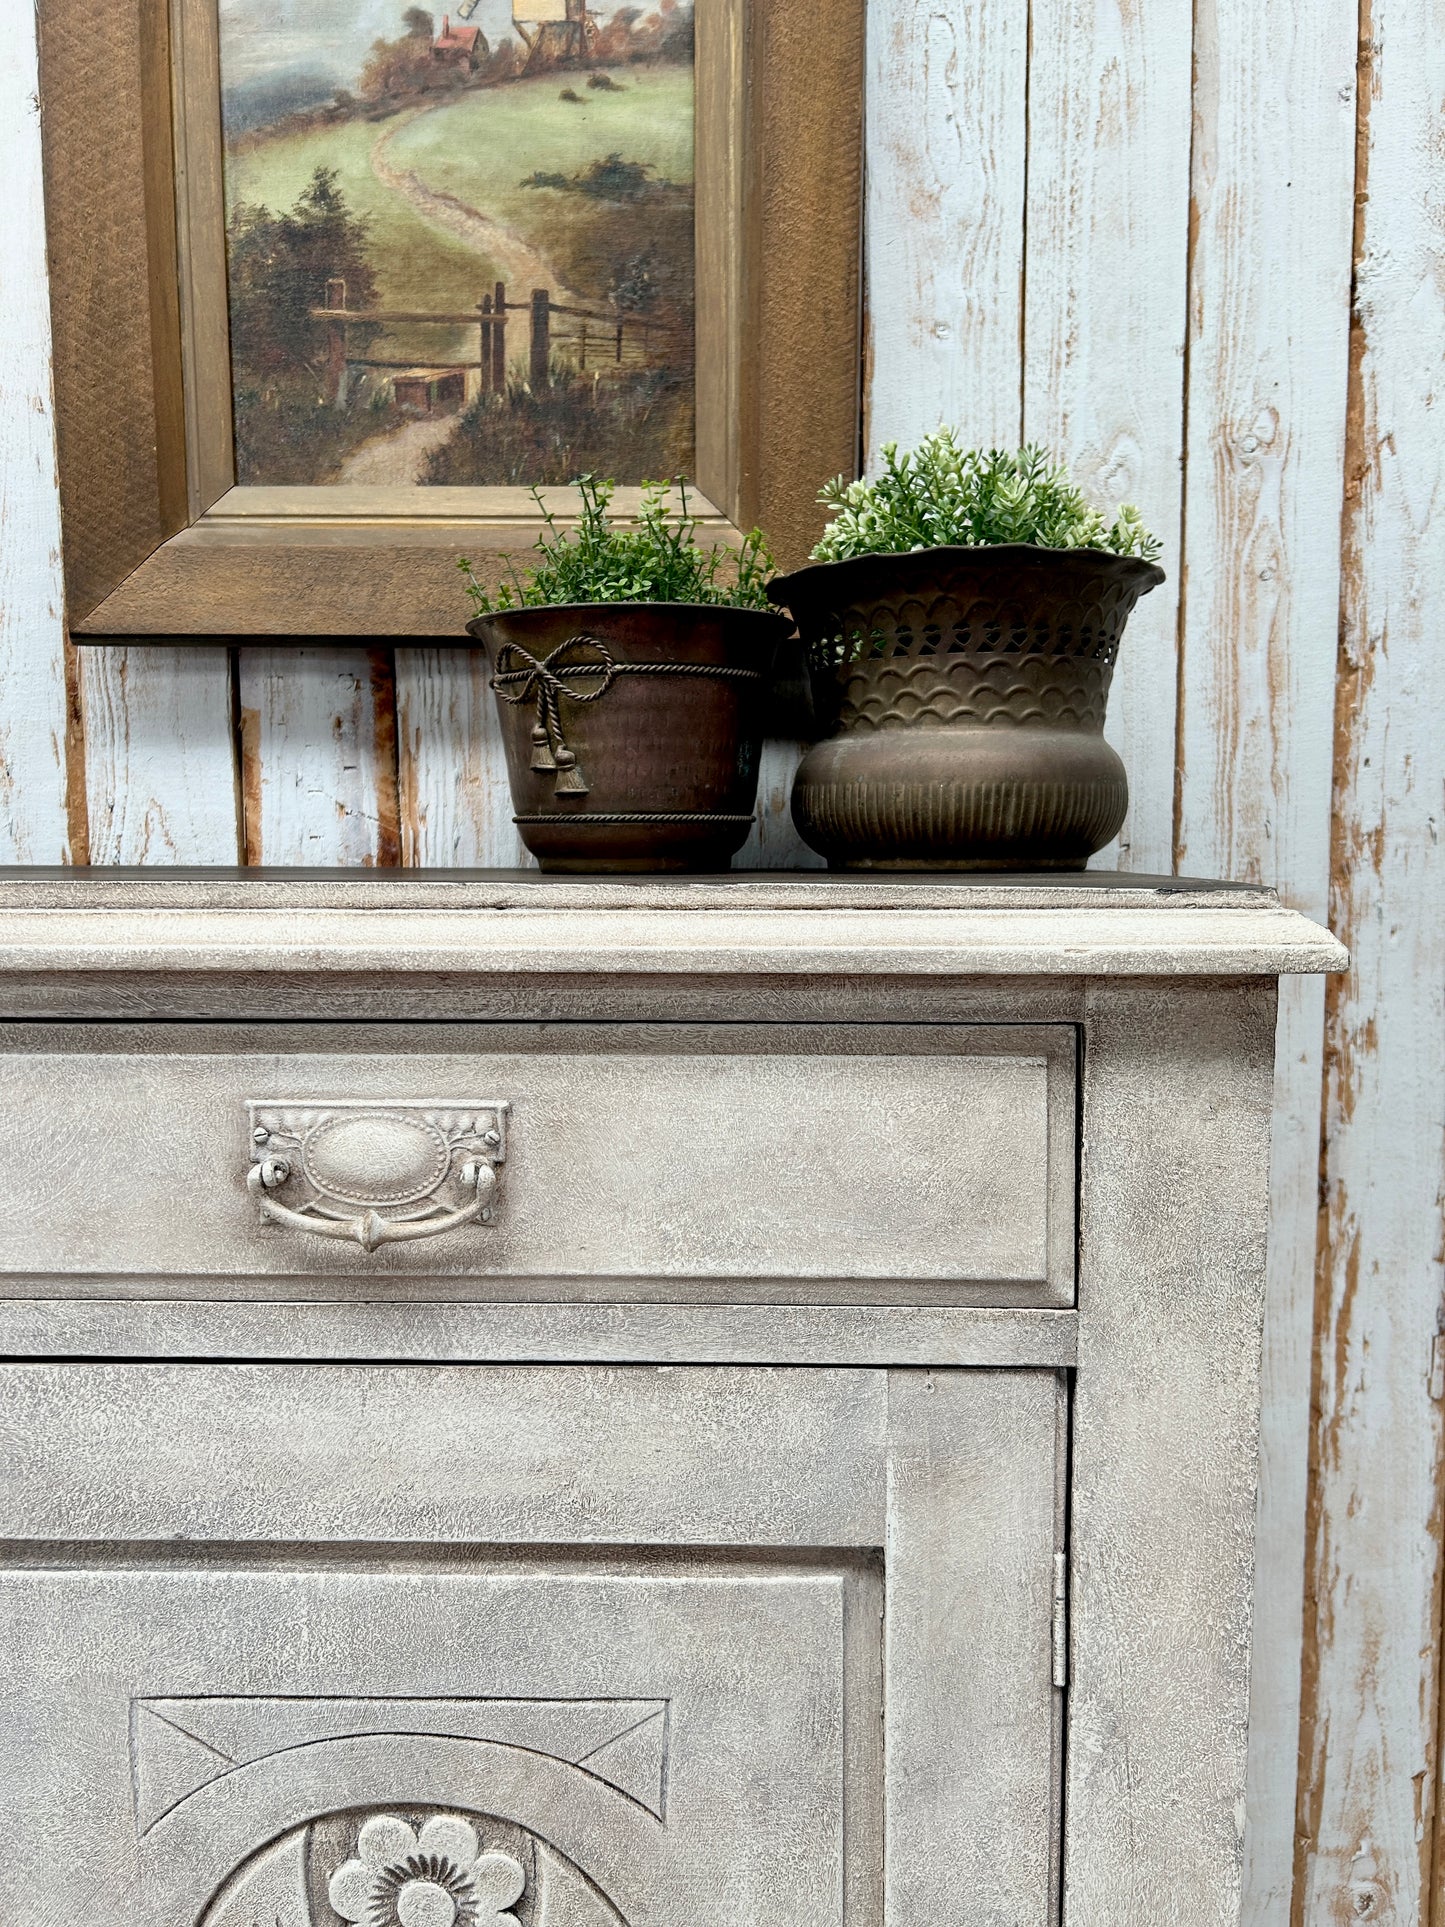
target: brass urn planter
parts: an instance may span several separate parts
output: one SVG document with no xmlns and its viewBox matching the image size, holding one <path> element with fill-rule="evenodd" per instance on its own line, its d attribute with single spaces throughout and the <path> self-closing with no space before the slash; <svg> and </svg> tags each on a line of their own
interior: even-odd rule
<svg viewBox="0 0 1445 1927">
<path fill-rule="evenodd" d="M 541 606 L 499 611 L 473 619 L 466 627 L 486 648 L 497 702 L 518 829 L 543 870 L 577 872 L 724 870 L 749 833 L 755 807 L 764 710 L 773 657 L 789 625 L 772 611 L 703 604 L 614 602 Z"/>
<path fill-rule="evenodd" d="M 1140 596 L 1164 581 L 1163 571 L 1150 562 L 1100 551 L 1008 544 L 867 555 L 808 567 L 770 583 L 769 598 L 791 612 L 809 652 L 819 721 L 829 734 L 806 755 L 795 780 L 791 807 L 800 835 L 834 867 L 855 869 L 1077 870 L 1118 832 L 1128 804 L 1127 774 L 1102 732 L 1113 667 L 1126 620 Z"/>
</svg>

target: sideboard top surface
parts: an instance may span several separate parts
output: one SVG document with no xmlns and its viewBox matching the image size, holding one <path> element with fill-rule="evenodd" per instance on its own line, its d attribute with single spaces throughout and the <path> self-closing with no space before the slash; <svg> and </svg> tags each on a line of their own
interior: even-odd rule
<svg viewBox="0 0 1445 1927">
<path fill-rule="evenodd" d="M 1271 890 L 1248 885 L 1093 873 L 1056 877 L 855 876 L 813 872 L 734 873 L 712 877 L 564 878 L 529 872 L 407 872 L 72 870 L 0 869 L 0 978 L 38 973 L 385 973 L 389 976 L 806 976 L 935 977 L 1261 976 L 1341 970 L 1348 954 L 1325 929 L 1282 905 Z"/>
</svg>

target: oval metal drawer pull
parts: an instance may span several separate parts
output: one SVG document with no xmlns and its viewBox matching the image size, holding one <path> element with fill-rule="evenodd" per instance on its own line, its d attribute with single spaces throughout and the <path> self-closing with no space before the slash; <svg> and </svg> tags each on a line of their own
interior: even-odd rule
<svg viewBox="0 0 1445 1927">
<path fill-rule="evenodd" d="M 246 1184 L 266 1220 L 295 1230 L 356 1243 L 369 1252 L 386 1243 L 414 1241 L 494 1219 L 500 1167 L 505 1158 L 508 1104 L 493 1099 L 451 1104 L 433 1100 L 304 1102 L 254 1099 L 248 1103 L 252 1160 Z"/>
</svg>

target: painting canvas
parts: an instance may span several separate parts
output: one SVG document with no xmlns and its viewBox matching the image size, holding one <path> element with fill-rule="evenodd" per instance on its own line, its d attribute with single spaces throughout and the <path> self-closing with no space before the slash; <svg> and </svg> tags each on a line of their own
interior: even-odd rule
<svg viewBox="0 0 1445 1927">
<path fill-rule="evenodd" d="M 690 0 L 656 0 L 653 6 L 589 4 L 589 0 L 453 0 L 450 13 L 394 0 L 220 0 L 220 36 L 236 481 L 253 485 L 552 485 L 591 471 L 626 484 L 692 472 L 694 429 L 694 35 Z"/>
</svg>

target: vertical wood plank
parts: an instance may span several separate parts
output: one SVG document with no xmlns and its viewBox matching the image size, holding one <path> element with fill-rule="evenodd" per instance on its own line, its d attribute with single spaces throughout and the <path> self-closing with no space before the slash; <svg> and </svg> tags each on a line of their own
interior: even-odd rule
<svg viewBox="0 0 1445 1927">
<path fill-rule="evenodd" d="M 1021 429 L 1020 363 L 1028 38 L 1028 7 L 959 0 L 944 8 L 929 0 L 870 0 L 867 22 L 866 350 L 868 365 L 865 447 L 870 463 L 887 441 L 911 442 L 941 422 L 955 422 L 968 442 L 1014 444 Z"/>
<path fill-rule="evenodd" d="M 394 694 L 391 660 L 384 650 L 254 647 L 239 651 L 244 849 L 247 864 L 394 867 L 400 860 Z"/>
<path fill-rule="evenodd" d="M 1326 1019 L 1324 1245 L 1319 1266 L 1309 1546 L 1296 1920 L 1413 1927 L 1431 1918 L 1431 1826 L 1436 1805 L 1441 1483 L 1441 1409 L 1430 1388 L 1445 1278 L 1441 1225 L 1445 1167 L 1445 844 L 1442 840 L 1440 720 L 1445 713 L 1445 585 L 1439 564 L 1445 519 L 1445 453 L 1438 400 L 1445 357 L 1445 242 L 1441 182 L 1445 7 L 1441 0 L 1369 0 L 1362 13 L 1355 254 L 1331 862 L 1331 921 L 1352 949 L 1352 970 L 1329 986 Z"/>
<path fill-rule="evenodd" d="M 0 41 L 0 248 L 5 293 L 0 301 L 0 860 L 10 863 L 56 863 L 84 857 L 84 816 L 71 825 L 67 748 L 68 710 L 58 491 L 51 389 L 51 335 L 47 289 L 36 48 L 33 13 L 17 9 Z"/>
<path fill-rule="evenodd" d="M 401 649 L 395 652 L 401 861 L 408 866 L 506 868 L 535 866 L 512 821 L 513 810 L 500 731 L 482 651 Z"/>
<path fill-rule="evenodd" d="M 1131 806 L 1117 844 L 1098 854 L 1096 866 L 1159 872 L 1171 868 L 1175 760 L 1176 640 L 1180 568 L 1186 248 L 1189 217 L 1191 0 L 1033 0 L 1028 102 L 1028 179 L 1023 427 L 1026 438 L 1042 442 L 1068 461 L 1086 492 L 1103 507 L 1132 500 L 1161 539 L 1168 581 L 1142 601 L 1129 621 L 1110 698 L 1107 735 L 1125 759 Z"/>
<path fill-rule="evenodd" d="M 808 742 L 790 737 L 765 739 L 762 747 L 755 821 L 746 842 L 733 860 L 738 869 L 817 869 L 826 867 L 823 859 L 803 842 L 793 823 L 791 812 L 792 780 Z"/>
<path fill-rule="evenodd" d="M 85 740 L 85 782 L 90 834 L 90 861 L 97 864 L 235 864 L 239 859 L 236 751 L 231 723 L 231 686 L 226 649 L 136 647 L 77 650 Z"/>
<path fill-rule="evenodd" d="M 1354 163 L 1355 0 L 1320 0 L 1305 14 L 1287 0 L 1199 0 L 1196 7 L 1184 546 L 1175 868 L 1269 882 L 1309 915 L 1325 916 Z M 1250 1927 L 1283 1927 L 1290 1915 L 1299 1730 L 1305 1508 L 1324 990 L 1317 980 L 1289 980 L 1281 991 L 1271 1168 L 1271 1229 L 1265 1341 L 1244 1918 Z"/>
</svg>

